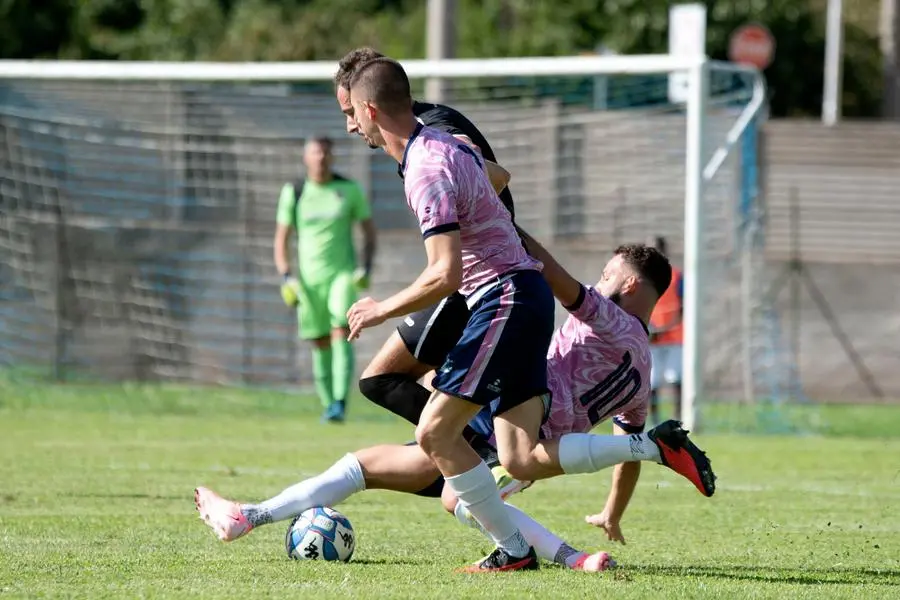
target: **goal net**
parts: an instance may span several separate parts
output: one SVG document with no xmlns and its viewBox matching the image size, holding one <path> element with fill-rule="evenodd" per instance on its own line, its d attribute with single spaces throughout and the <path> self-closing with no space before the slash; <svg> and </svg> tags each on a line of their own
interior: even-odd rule
<svg viewBox="0 0 900 600">
<path fill-rule="evenodd" d="M 379 298 L 415 278 L 425 258 L 391 159 L 347 134 L 332 91 L 333 63 L 284 64 L 34 63 L 0 62 L 0 362 L 14 372 L 32 372 L 61 379 L 152 380 L 280 385 L 310 383 L 309 349 L 297 340 L 294 315 L 281 304 L 271 255 L 276 203 L 282 186 L 303 176 L 302 143 L 311 136 L 324 133 L 335 139 L 336 171 L 361 182 L 369 196 L 381 238 L 372 294 Z M 769 407 L 796 399 L 776 314 L 766 300 L 763 217 L 757 193 L 755 134 L 765 94 L 757 72 L 707 61 L 693 63 L 666 56 L 406 62 L 417 97 L 423 94 L 426 76 L 441 76 L 446 103 L 462 111 L 484 131 L 500 161 L 511 173 L 518 222 L 549 247 L 575 275 L 594 283 L 612 250 L 619 244 L 665 236 L 674 265 L 685 267 L 685 386 L 688 422 L 693 421 L 692 405 L 703 409 L 703 423 L 736 422 L 729 407 L 764 400 Z M 392 325 L 384 325 L 359 340 L 358 363 L 364 364 L 385 338 Z"/>
</svg>

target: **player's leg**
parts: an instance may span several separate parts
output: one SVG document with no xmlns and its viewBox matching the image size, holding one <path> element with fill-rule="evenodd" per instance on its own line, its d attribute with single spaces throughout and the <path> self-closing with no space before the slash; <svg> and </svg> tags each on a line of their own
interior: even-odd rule
<svg viewBox="0 0 900 600">
<path fill-rule="evenodd" d="M 467 423 L 481 410 L 481 406 L 441 391 L 436 391 L 426 406 L 416 430 L 416 440 L 434 462 L 459 500 L 489 534 L 498 548 L 478 566 L 480 570 L 514 570 L 528 568 L 537 568 L 537 560 L 533 550 L 518 530 L 506 510 L 489 467 L 463 439 L 462 432 Z M 465 371 L 476 370 L 471 361 L 459 361 L 462 353 L 458 353 L 459 346 L 448 358 L 448 365 L 452 359 L 460 369 Z M 443 368 L 433 385 L 439 390 L 446 382 L 438 379 L 445 373 Z"/>
<path fill-rule="evenodd" d="M 506 509 L 526 540 L 533 546 L 538 557 L 572 569 L 593 572 L 602 571 L 615 564 L 607 552 L 600 552 L 593 554 L 577 550 L 521 510 L 507 502 Z M 456 517 L 461 524 L 476 529 L 490 539 L 489 535 L 458 500 L 449 486 L 445 486 L 441 499 L 445 509 Z"/>
<path fill-rule="evenodd" d="M 352 271 L 338 274 L 331 283 L 328 298 L 328 308 L 331 328 L 332 364 L 332 379 L 334 403 L 334 408 L 332 412 L 332 420 L 343 421 L 345 414 L 345 407 L 354 373 L 355 359 L 353 345 L 348 341 L 349 332 L 346 315 L 352 305 L 356 300 L 356 291 Z"/>
<path fill-rule="evenodd" d="M 335 506 L 354 494 L 367 489 L 383 489 L 418 494 L 430 497 L 439 496 L 443 481 L 432 461 L 415 445 L 384 445 L 364 449 L 344 456 L 320 474 L 292 485 L 273 497 L 259 503 L 240 503 L 224 499 L 207 488 L 200 487 L 195 490 L 195 503 L 202 519 L 225 541 L 237 539 L 258 526 L 290 519 L 310 508 L 317 506 Z"/>
<path fill-rule="evenodd" d="M 670 468 L 690 480 L 704 496 L 712 496 L 715 490 L 715 476 L 708 458 L 690 439 L 679 421 L 668 420 L 646 433 L 634 433 L 627 435 L 600 435 L 588 433 L 570 433 L 554 439 L 540 440 L 536 443 L 530 470 L 519 473 L 518 477 L 528 477 L 535 480 L 558 474 L 592 473 L 623 462 L 644 461 L 656 462 Z M 498 427 L 498 451 L 500 443 L 500 427 Z"/>
<path fill-rule="evenodd" d="M 327 302 L 330 286 L 328 282 L 322 284 L 302 284 L 298 307 L 299 334 L 300 338 L 312 343 L 312 362 L 313 374 L 316 391 L 324 410 L 323 418 L 327 419 L 334 400 L 333 393 L 333 382 L 332 351 L 330 335 L 331 328 Z"/>
<path fill-rule="evenodd" d="M 416 381 L 442 363 L 461 335 L 469 316 L 469 312 L 462 297 L 454 294 L 435 305 L 406 317 L 400 324 L 364 371 L 359 383 L 360 390 L 369 400 L 412 423 L 417 424 L 421 413 L 431 393 Z"/>
<path fill-rule="evenodd" d="M 548 324 L 547 344 L 552 331 L 553 299 L 542 277 L 536 272 L 530 275 L 523 272 L 503 279 L 483 293 L 473 307 L 470 319 L 459 341 L 432 382 L 437 391 L 423 413 L 417 432 L 417 438 L 425 451 L 431 456 L 462 504 L 490 534 L 499 548 L 473 570 L 492 570 L 536 567 L 536 561 L 529 560 L 534 553 L 507 513 L 495 487 L 490 469 L 461 443 L 462 418 L 469 417 L 505 394 L 503 387 L 512 382 L 513 364 L 525 349 L 503 342 L 516 339 L 509 330 L 535 326 L 535 322 L 521 323 L 511 317 L 529 303 L 521 301 L 520 279 L 526 284 L 529 279 L 538 280 L 546 293 L 546 315 L 541 315 Z M 541 370 L 546 380 L 546 344 L 535 354 L 535 360 L 544 360 Z"/>
</svg>

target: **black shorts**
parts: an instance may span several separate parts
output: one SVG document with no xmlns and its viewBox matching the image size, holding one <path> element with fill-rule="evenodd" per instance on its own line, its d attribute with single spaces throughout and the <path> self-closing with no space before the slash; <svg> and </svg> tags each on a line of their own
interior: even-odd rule
<svg viewBox="0 0 900 600">
<path fill-rule="evenodd" d="M 458 342 L 469 319 L 470 313 L 464 297 L 458 293 L 454 293 L 435 305 L 407 316 L 396 329 L 409 352 L 420 362 L 433 367 L 442 365 L 450 351 Z"/>
</svg>

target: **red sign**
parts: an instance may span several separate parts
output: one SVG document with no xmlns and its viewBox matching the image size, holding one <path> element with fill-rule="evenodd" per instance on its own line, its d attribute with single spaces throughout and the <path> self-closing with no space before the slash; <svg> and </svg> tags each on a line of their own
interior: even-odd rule
<svg viewBox="0 0 900 600">
<path fill-rule="evenodd" d="M 729 43 L 728 55 L 730 60 L 737 63 L 751 65 L 761 70 L 767 68 L 771 63 L 774 57 L 775 47 L 775 40 L 768 28 L 759 24 L 748 24 L 740 27 L 732 33 Z"/>
</svg>

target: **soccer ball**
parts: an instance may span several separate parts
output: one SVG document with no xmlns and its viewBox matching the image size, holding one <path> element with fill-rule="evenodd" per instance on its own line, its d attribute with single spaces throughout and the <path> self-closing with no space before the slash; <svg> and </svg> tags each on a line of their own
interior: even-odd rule
<svg viewBox="0 0 900 600">
<path fill-rule="evenodd" d="M 290 523 L 285 538 L 285 545 L 288 556 L 295 560 L 350 561 L 355 548 L 355 535 L 349 519 L 341 513 L 329 507 L 314 507 L 303 512 Z"/>
</svg>

